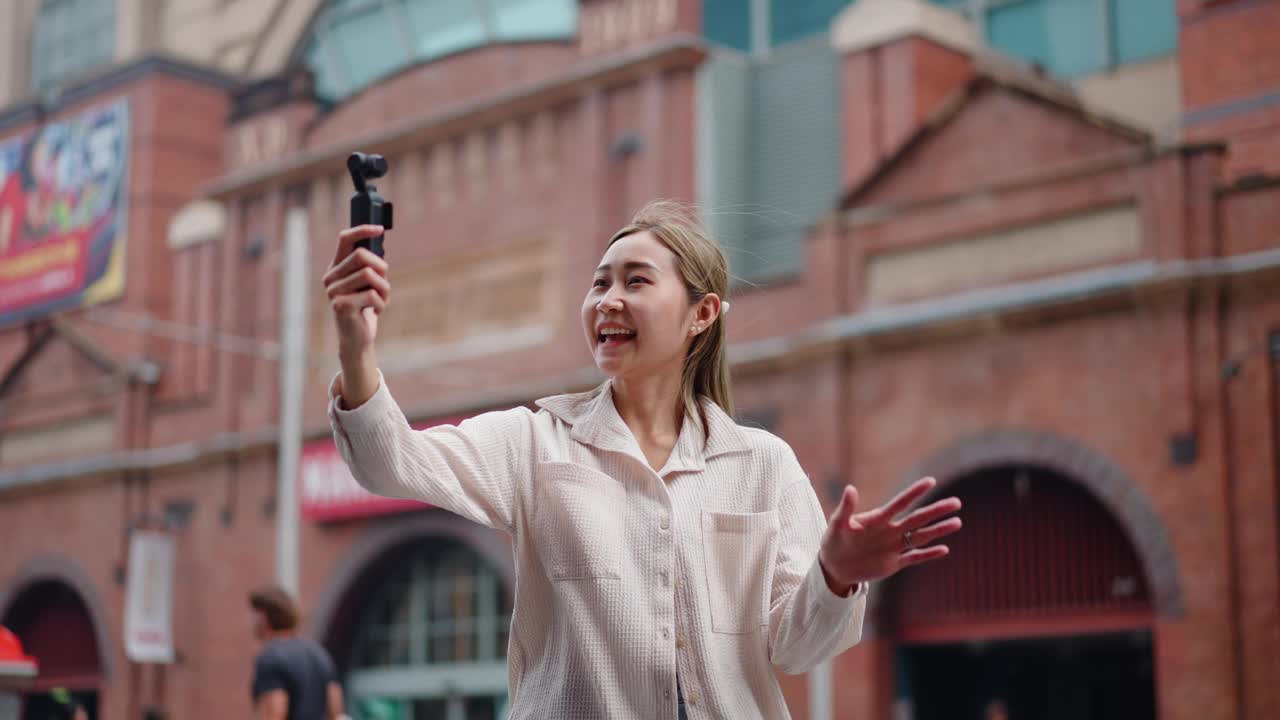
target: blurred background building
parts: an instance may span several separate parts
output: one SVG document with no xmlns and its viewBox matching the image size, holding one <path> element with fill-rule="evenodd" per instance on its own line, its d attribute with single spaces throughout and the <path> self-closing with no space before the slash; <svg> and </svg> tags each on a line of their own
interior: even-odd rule
<svg viewBox="0 0 1280 720">
<path fill-rule="evenodd" d="M 424 427 L 598 383 L 582 344 L 577 308 L 607 236 L 649 198 L 693 200 L 730 252 L 736 277 L 730 326 L 740 421 L 774 430 L 793 445 L 825 503 L 848 481 L 876 503 L 925 472 L 964 498 L 966 527 L 948 560 L 875 587 L 864 643 L 807 676 L 781 678 L 796 718 L 978 718 L 997 700 L 1016 718 L 1280 718 L 1280 291 L 1280 2 L 1272 0 L 356 0 L 11 0 L 0 12 L 0 618 L 40 665 L 18 701 L 36 719 L 52 687 L 70 688 L 98 719 L 136 718 L 149 705 L 186 720 L 248 717 L 252 643 L 246 593 L 276 579 L 300 594 L 310 631 L 336 655 L 355 718 L 495 718 L 505 708 L 507 634 L 514 582 L 506 540 L 437 509 L 363 494 L 337 458 L 324 415 L 327 385 L 338 366 L 320 278 L 347 217 L 346 154 L 355 149 L 386 154 L 392 170 L 378 188 L 397 205 L 388 247 L 396 298 L 382 325 L 379 354 L 390 385 L 411 420 Z M 279 381 L 302 376 L 302 400 Z"/>
</svg>

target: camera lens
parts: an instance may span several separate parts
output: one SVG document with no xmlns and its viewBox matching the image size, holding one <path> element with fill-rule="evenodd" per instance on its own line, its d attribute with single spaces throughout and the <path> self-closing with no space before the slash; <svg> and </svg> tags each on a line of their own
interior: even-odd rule
<svg viewBox="0 0 1280 720">
<path fill-rule="evenodd" d="M 369 179 L 380 177 L 386 173 L 388 169 L 386 159 L 382 155 L 354 152 L 349 156 L 347 164 L 349 171 L 353 174 Z"/>
</svg>

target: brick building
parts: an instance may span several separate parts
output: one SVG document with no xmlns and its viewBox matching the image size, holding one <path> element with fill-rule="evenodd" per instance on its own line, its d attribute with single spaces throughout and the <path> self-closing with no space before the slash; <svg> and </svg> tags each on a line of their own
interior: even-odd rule
<svg viewBox="0 0 1280 720">
<path fill-rule="evenodd" d="M 428 426 L 598 382 L 581 347 L 576 308 L 604 238 L 647 198 L 696 199 L 734 259 L 732 354 L 741 421 L 769 427 L 792 443 L 824 502 L 850 480 L 873 502 L 926 472 L 966 499 L 966 528 L 947 563 L 906 573 L 874 590 L 866 641 L 809 676 L 781 678 L 795 717 L 974 717 L 998 699 L 1017 717 L 1274 718 L 1280 711 L 1274 648 L 1280 645 L 1279 298 L 1269 285 L 1280 272 L 1279 3 L 1254 0 L 1126 3 L 981 2 L 720 0 L 532 0 L 480 3 L 23 0 L 0 9 L 0 101 L 1 222 L 0 240 L 0 618 L 42 662 L 24 705 L 34 715 L 51 686 L 71 687 L 100 718 L 136 718 L 147 705 L 190 719 L 247 717 L 251 640 L 244 595 L 276 577 L 278 529 L 297 515 L 298 584 L 310 629 L 335 652 L 356 717 L 495 717 L 504 706 L 512 573 L 505 540 L 438 510 L 363 495 L 337 461 L 323 412 L 335 347 L 318 279 L 347 216 L 347 152 L 381 151 L 392 167 L 378 188 L 398 205 L 388 248 L 396 294 L 379 339 L 384 372 L 411 421 Z M 286 235 L 309 237 L 305 397 L 296 502 L 282 485 L 280 372 Z M 158 663 L 129 608 L 171 587 L 172 657 Z M 143 536 L 173 560 L 147 594 Z"/>
</svg>

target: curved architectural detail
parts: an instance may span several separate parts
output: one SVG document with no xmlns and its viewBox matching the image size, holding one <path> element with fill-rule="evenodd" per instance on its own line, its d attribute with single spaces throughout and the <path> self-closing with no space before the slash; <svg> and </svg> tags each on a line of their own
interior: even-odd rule
<svg viewBox="0 0 1280 720">
<path fill-rule="evenodd" d="M 1148 579 L 1154 609 L 1159 615 L 1177 617 L 1184 613 L 1185 607 L 1175 556 L 1165 527 L 1138 485 L 1110 460 L 1082 444 L 1050 433 L 1009 430 L 993 430 L 963 439 L 916 466 L 898 484 L 898 491 L 923 476 L 936 477 L 940 488 L 982 469 L 997 465 L 1025 464 L 1049 469 L 1086 488 L 1120 523 L 1141 560 Z M 874 617 L 880 593 L 872 592 L 868 617 Z"/>
<path fill-rule="evenodd" d="M 92 619 L 99 654 L 98 663 L 104 682 L 111 678 L 111 661 L 115 645 L 112 641 L 116 633 L 109 631 L 108 615 L 101 596 L 83 569 L 73 561 L 62 557 L 49 555 L 32 558 L 0 588 L 0 620 L 6 617 L 26 591 L 41 582 L 57 582 L 69 587 L 76 593 Z"/>
<path fill-rule="evenodd" d="M 577 2 L 573 0 L 520 0 L 496 3 L 473 0 L 391 0 L 387 2 L 331 0 L 317 13 L 297 51 L 297 56 L 315 73 L 317 93 L 327 100 L 338 101 L 405 67 L 486 45 L 507 42 L 551 41 L 572 38 L 577 29 Z"/>
<path fill-rule="evenodd" d="M 510 547 L 498 533 L 451 514 L 440 512 L 422 514 L 410 514 L 387 520 L 364 534 L 349 551 L 332 574 L 329 582 L 319 595 L 315 606 L 311 612 L 310 625 L 314 637 L 327 638 L 335 614 L 353 583 L 380 557 L 397 546 L 416 540 L 435 537 L 448 539 L 468 547 L 492 564 L 505 584 L 513 588 L 515 583 L 515 573 Z"/>
</svg>

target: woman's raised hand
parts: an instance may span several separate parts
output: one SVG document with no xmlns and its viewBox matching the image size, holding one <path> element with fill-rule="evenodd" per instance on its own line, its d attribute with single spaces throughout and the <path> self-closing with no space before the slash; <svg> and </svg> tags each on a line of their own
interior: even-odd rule
<svg viewBox="0 0 1280 720">
<path fill-rule="evenodd" d="M 852 486 L 846 486 L 838 506 L 832 514 L 818 555 L 828 584 L 836 594 L 845 595 L 853 585 L 885 578 L 908 566 L 942 558 L 950 552 L 946 545 L 929 545 L 935 541 L 959 530 L 962 524 L 959 517 L 943 518 L 959 510 L 962 502 L 956 497 L 945 498 L 910 512 L 912 506 L 937 485 L 933 478 L 922 478 L 883 506 L 858 513 L 858 491 Z"/>
<path fill-rule="evenodd" d="M 372 350 L 377 335 L 378 317 L 385 309 L 389 301 L 390 287 L 387 277 L 387 263 L 368 249 L 354 247 L 357 241 L 383 234 L 383 228 L 372 225 L 364 225 L 340 231 L 334 259 L 322 279 L 335 319 L 339 337 L 339 355 L 345 359 L 362 357 Z"/>
</svg>

